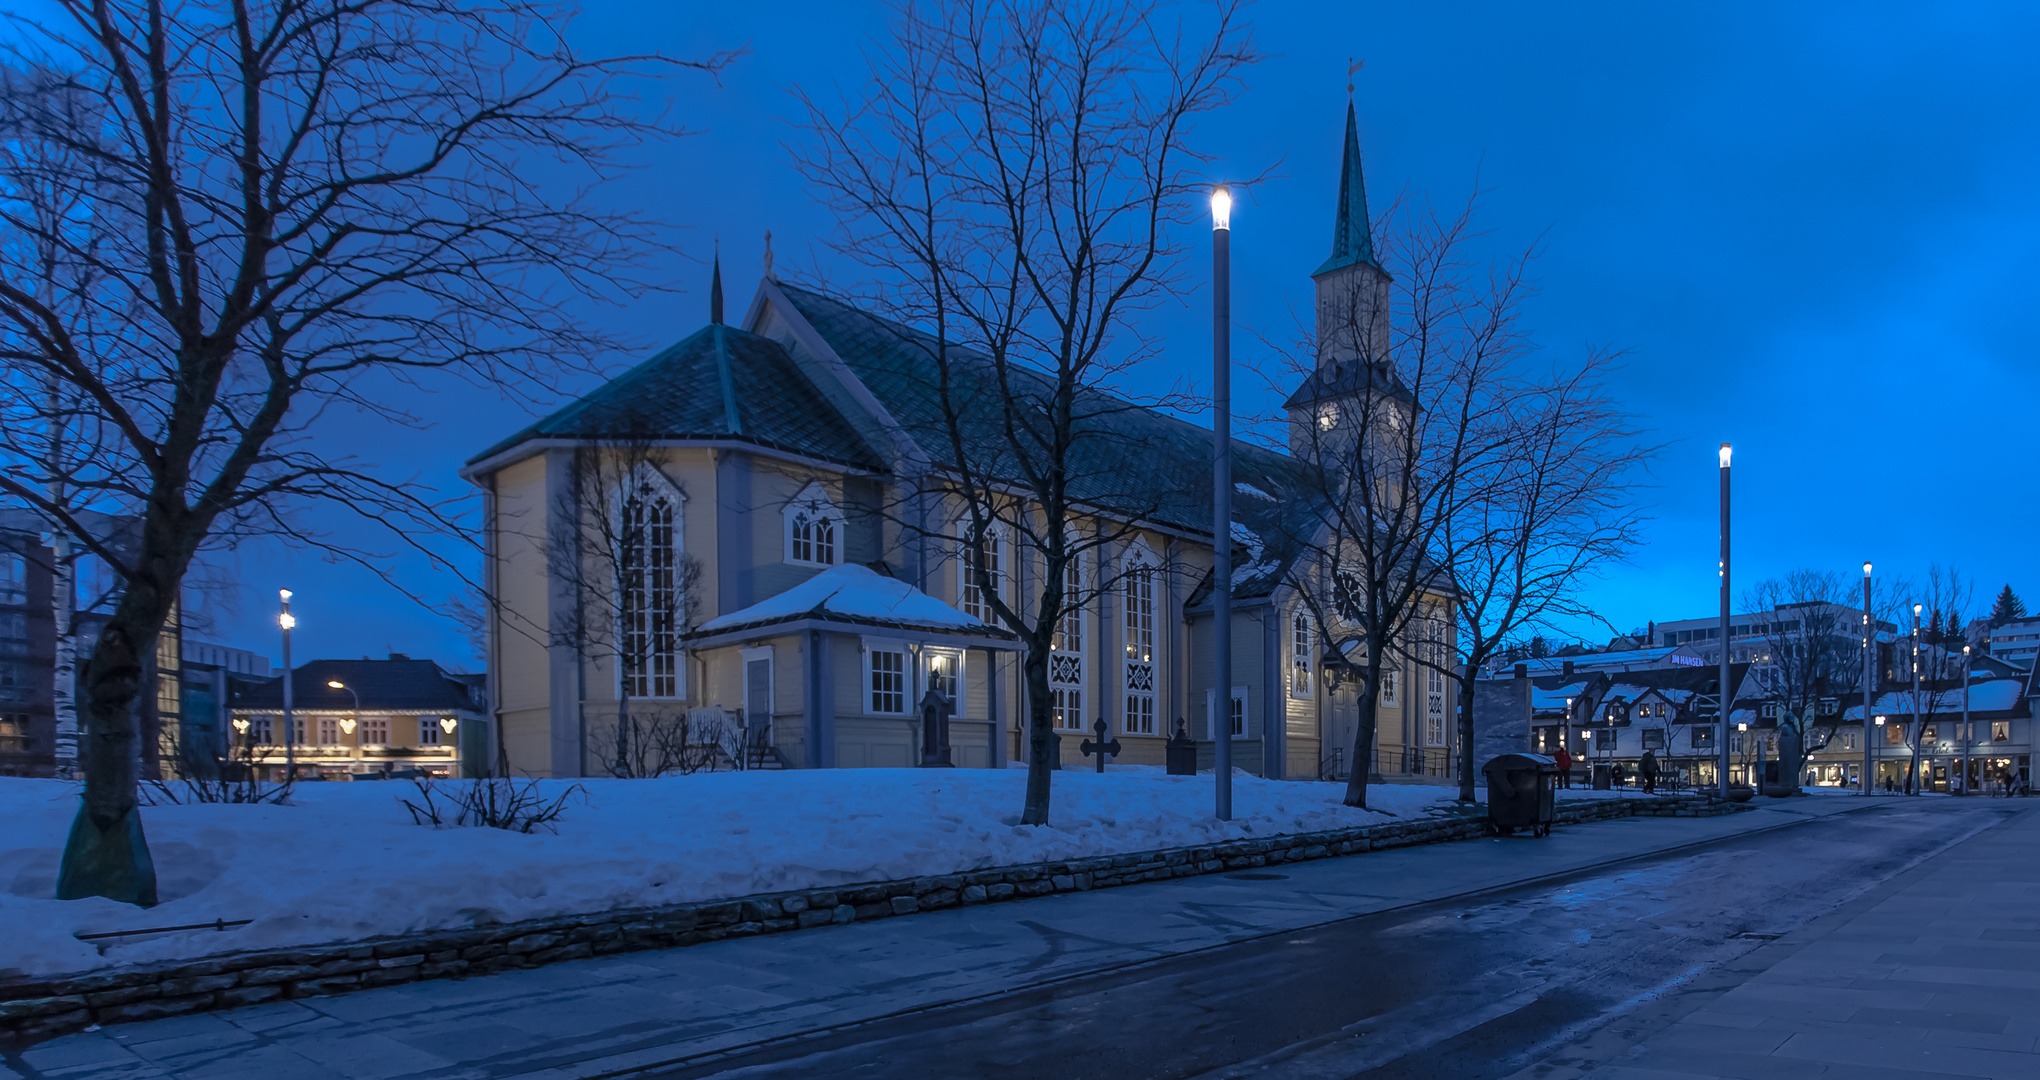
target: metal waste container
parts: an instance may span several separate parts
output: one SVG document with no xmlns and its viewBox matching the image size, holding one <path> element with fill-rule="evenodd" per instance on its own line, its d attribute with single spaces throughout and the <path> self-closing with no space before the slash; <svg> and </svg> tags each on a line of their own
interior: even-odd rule
<svg viewBox="0 0 2040 1080">
<path fill-rule="evenodd" d="M 1559 769 L 1553 757 L 1529 754 L 1505 754 L 1490 760 L 1481 768 L 1488 781 L 1489 826 L 1497 835 L 1510 835 L 1518 828 L 1528 828 L 1533 836 L 1548 836 L 1554 817 L 1554 793 Z"/>
</svg>

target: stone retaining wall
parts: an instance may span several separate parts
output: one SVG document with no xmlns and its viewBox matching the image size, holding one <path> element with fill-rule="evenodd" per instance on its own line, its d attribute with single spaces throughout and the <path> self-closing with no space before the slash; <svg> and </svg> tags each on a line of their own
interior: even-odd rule
<svg viewBox="0 0 2040 1080">
<path fill-rule="evenodd" d="M 286 949 L 261 950 L 52 978 L 0 978 L 0 1036 L 14 1042 L 39 1039 L 97 1024 L 137 1021 L 283 999 L 335 994 L 429 979 L 460 978 L 636 950 L 660 949 L 1028 897 L 1246 869 L 1482 836 L 1485 818 L 1448 815 L 1417 820 L 1093 858 L 1002 867 L 924 878 L 757 895 L 729 900 L 632 909 Z M 1737 808 L 1694 795 L 1561 803 L 1557 821 L 1567 824 L 1629 816 L 1715 816 Z"/>
</svg>

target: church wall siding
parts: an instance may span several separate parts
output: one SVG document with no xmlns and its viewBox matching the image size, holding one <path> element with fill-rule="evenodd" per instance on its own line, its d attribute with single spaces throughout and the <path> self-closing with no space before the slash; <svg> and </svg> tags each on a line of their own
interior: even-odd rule
<svg viewBox="0 0 2040 1080">
<path fill-rule="evenodd" d="M 497 544 L 495 578 L 502 608 L 496 616 L 498 706 L 505 714 L 545 708 L 548 700 L 544 643 L 532 629 L 545 626 L 547 575 L 539 540 L 544 524 L 544 460 L 531 458 L 494 474 Z"/>
</svg>

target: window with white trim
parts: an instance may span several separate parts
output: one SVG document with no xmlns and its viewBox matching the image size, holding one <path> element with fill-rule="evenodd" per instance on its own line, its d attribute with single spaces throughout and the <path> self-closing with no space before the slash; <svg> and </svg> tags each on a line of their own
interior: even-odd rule
<svg viewBox="0 0 2040 1080">
<path fill-rule="evenodd" d="M 1058 621 L 1051 643 L 1049 678 L 1053 724 L 1059 730 L 1083 731 L 1085 612 L 1077 601 L 1082 595 L 1081 555 L 1073 555 L 1065 566 L 1063 585 L 1065 609 Z"/>
<path fill-rule="evenodd" d="M 418 746 L 424 747 L 437 746 L 441 744 L 442 726 L 438 717 L 420 716 L 418 720 Z"/>
<path fill-rule="evenodd" d="M 1388 708 L 1396 708 L 1400 706 L 1398 675 L 1396 669 L 1389 667 L 1383 667 L 1380 674 L 1380 706 Z"/>
<path fill-rule="evenodd" d="M 927 688 L 949 699 L 954 711 L 952 716 L 963 716 L 965 711 L 963 671 L 964 654 L 961 650 L 938 649 L 924 649 L 922 654 L 925 667 L 925 684 Z"/>
<path fill-rule="evenodd" d="M 271 716 L 259 715 L 252 718 L 249 731 L 249 741 L 256 745 L 266 746 L 275 745 L 274 738 L 274 722 Z"/>
<path fill-rule="evenodd" d="M 1124 615 L 1125 712 L 1122 721 L 1123 730 L 1129 734 L 1154 734 L 1156 669 L 1155 580 L 1157 574 L 1155 560 L 1144 545 L 1136 545 L 1128 555 L 1122 584 Z"/>
<path fill-rule="evenodd" d="M 679 493 L 648 467 L 641 468 L 617 501 L 620 590 L 619 669 L 623 694 L 633 698 L 667 699 L 680 697 L 679 624 L 683 599 L 679 586 Z"/>
<path fill-rule="evenodd" d="M 843 516 L 819 483 L 810 483 L 784 510 L 786 535 L 785 560 L 794 564 L 827 567 L 841 562 L 841 549 Z"/>
<path fill-rule="evenodd" d="M 1293 616 L 1292 633 L 1291 694 L 1297 697 L 1309 697 L 1313 686 L 1314 636 L 1313 627 L 1309 614 L 1298 612 Z"/>
<path fill-rule="evenodd" d="M 867 683 L 867 711 L 874 714 L 891 715 L 904 715 L 907 711 L 906 653 L 903 648 L 868 646 L 866 651 Z"/>
<path fill-rule="evenodd" d="M 980 543 L 973 541 L 971 523 L 965 520 L 958 525 L 960 556 L 958 560 L 960 608 L 967 614 L 986 622 L 993 622 L 995 615 L 981 586 L 979 570 L 981 565 L 993 596 L 1001 596 L 1003 589 L 1003 533 L 995 526 L 988 528 Z"/>
<path fill-rule="evenodd" d="M 370 717 L 362 720 L 363 746 L 386 746 L 390 742 L 388 717 Z"/>
<path fill-rule="evenodd" d="M 318 731 L 318 741 L 321 746 L 336 746 L 341 744 L 339 717 L 320 717 Z"/>
<path fill-rule="evenodd" d="M 1446 717 L 1447 681 L 1443 667 L 1449 656 L 1448 636 L 1449 628 L 1438 607 L 1432 607 L 1420 618 L 1419 627 L 1422 638 L 1419 648 L 1424 652 L 1425 697 L 1424 736 L 1426 745 L 1432 747 L 1446 746 Z"/>
<path fill-rule="evenodd" d="M 1247 730 L 1247 688 L 1243 686 L 1234 686 L 1231 691 L 1228 711 L 1229 729 L 1233 738 L 1245 737 Z M 1205 694 L 1205 709 L 1207 725 L 1207 732 L 1212 730 L 1211 720 L 1214 709 L 1216 696 L 1215 691 L 1207 690 Z"/>
</svg>

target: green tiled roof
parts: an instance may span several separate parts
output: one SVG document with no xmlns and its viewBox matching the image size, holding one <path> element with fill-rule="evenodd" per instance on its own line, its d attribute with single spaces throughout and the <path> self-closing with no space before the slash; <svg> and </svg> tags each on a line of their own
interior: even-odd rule
<svg viewBox="0 0 2040 1080">
<path fill-rule="evenodd" d="M 1073 498 L 1121 513 L 1141 512 L 1158 523 L 1208 535 L 1212 532 L 1212 476 L 1210 429 L 1095 391 L 1081 394 L 1080 413 L 1092 417 L 1071 452 Z M 952 465 L 931 335 L 861 310 L 837 299 L 782 283 L 779 287 L 824 340 L 933 461 Z M 1278 538 L 1309 530 L 1312 521 L 1302 468 L 1286 454 L 1234 440 L 1234 481 L 1268 494 L 1267 500 L 1235 492 L 1234 520 L 1269 541 L 1265 572 L 1236 582 L 1239 595 L 1265 594 L 1275 583 L 1288 557 L 1276 549 Z M 979 446 L 1005 446 L 997 374 L 987 357 L 952 347 L 953 399 L 963 404 L 967 438 Z M 1044 372 L 1029 368 L 1008 368 L 1016 392 L 1050 400 L 1054 384 Z M 981 459 L 973 463 L 986 472 L 1016 476 L 1018 472 Z M 1234 566 L 1248 567 L 1247 550 L 1241 547 Z"/>
<path fill-rule="evenodd" d="M 881 460 L 847 422 L 824 399 L 779 342 L 732 327 L 713 323 L 470 460 L 472 464 L 533 438 L 579 438 L 734 439 L 869 470 L 883 471 Z"/>
<path fill-rule="evenodd" d="M 1378 265 L 1372 242 L 1354 105 L 1349 102 L 1342 161 L 1339 201 L 1336 209 L 1334 237 L 1331 255 L 1311 276 L 1315 277 L 1337 269 L 1362 263 Z"/>
</svg>

